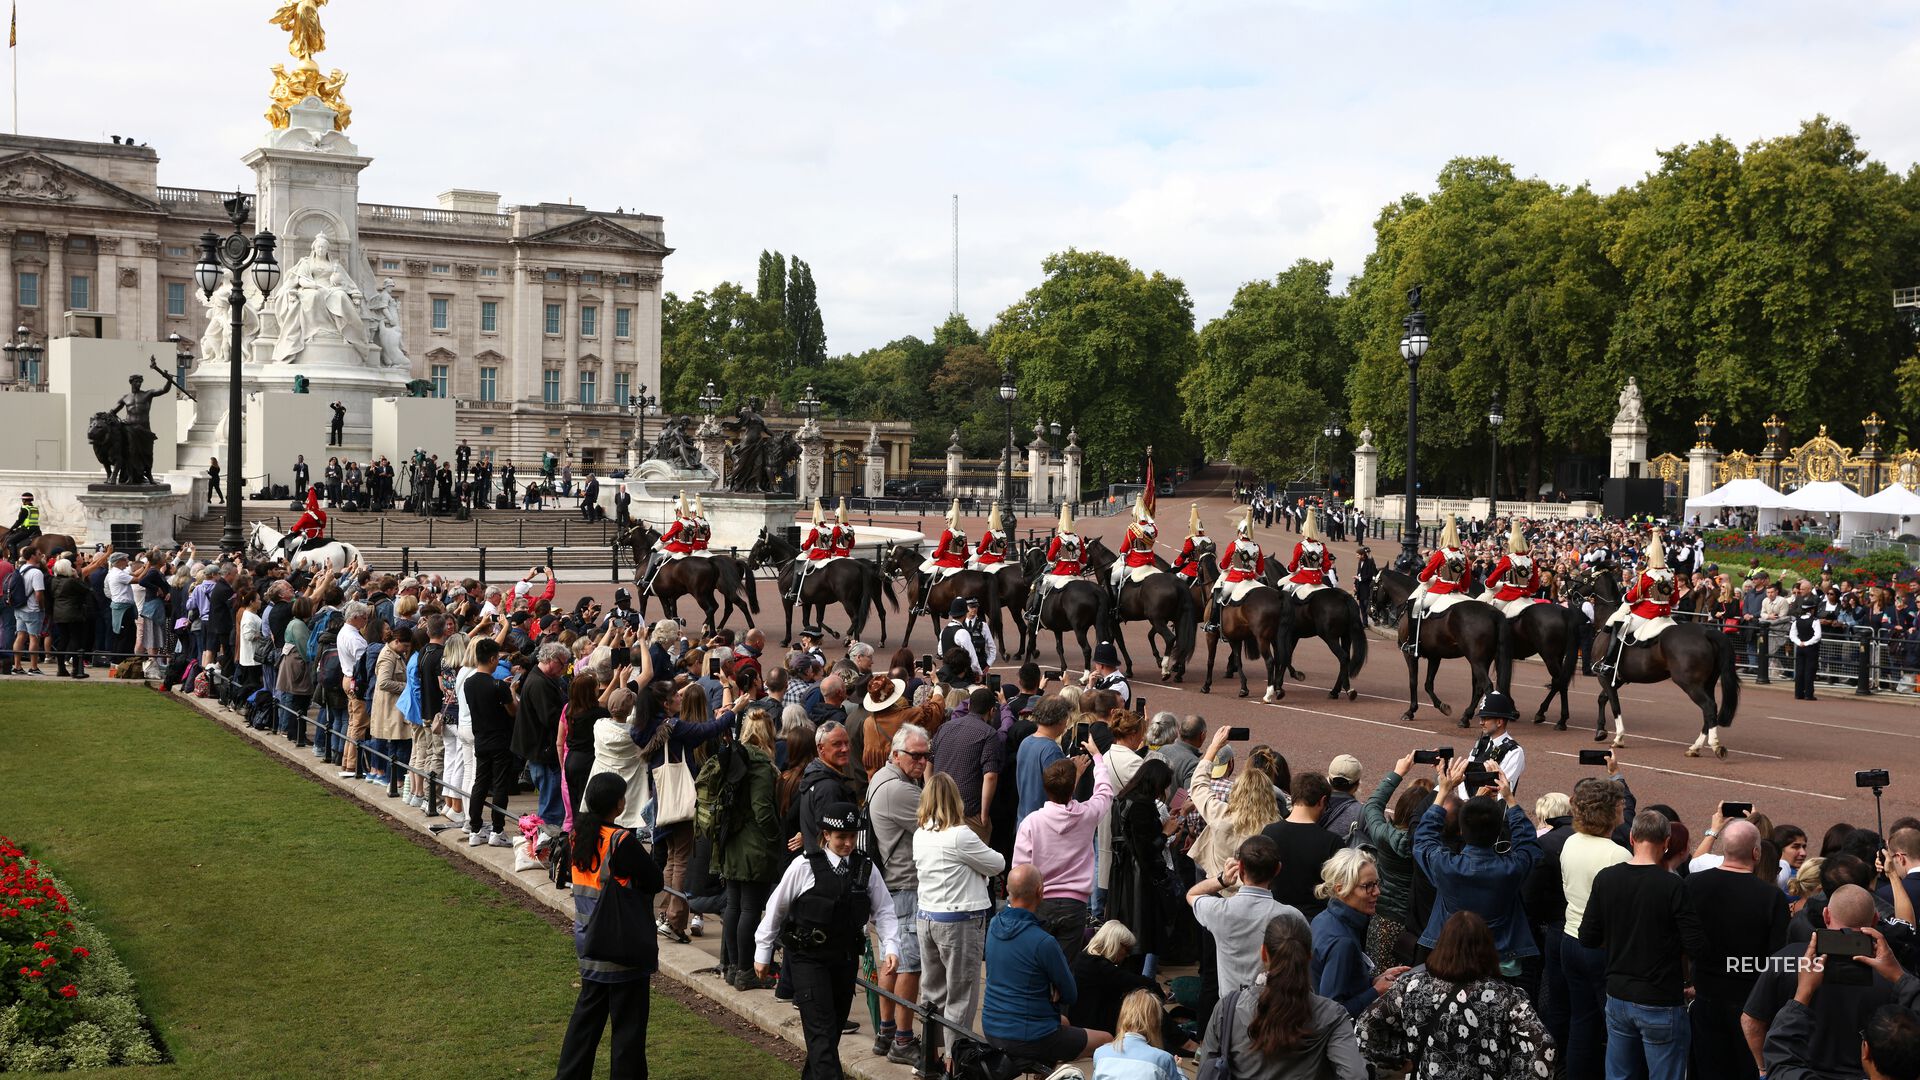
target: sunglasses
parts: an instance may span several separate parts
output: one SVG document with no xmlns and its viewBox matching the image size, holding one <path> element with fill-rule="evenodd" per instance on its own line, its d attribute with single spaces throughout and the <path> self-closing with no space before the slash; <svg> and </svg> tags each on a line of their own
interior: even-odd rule
<svg viewBox="0 0 1920 1080">
<path fill-rule="evenodd" d="M 906 751 L 897 751 L 915 761 L 925 761 L 931 758 L 931 753 L 923 751 L 922 752 Z"/>
</svg>

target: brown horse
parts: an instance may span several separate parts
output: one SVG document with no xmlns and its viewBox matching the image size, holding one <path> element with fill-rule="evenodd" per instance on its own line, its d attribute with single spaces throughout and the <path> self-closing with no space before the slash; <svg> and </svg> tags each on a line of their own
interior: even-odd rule
<svg viewBox="0 0 1920 1080">
<path fill-rule="evenodd" d="M 902 640 L 910 640 L 918 615 L 925 613 L 936 619 L 946 614 L 954 600 L 977 600 L 982 606 L 982 617 L 992 630 L 995 642 L 1005 641 L 1001 635 L 1000 611 L 1005 601 L 1000 592 L 998 575 L 975 569 L 962 569 L 929 586 L 930 575 L 921 571 L 923 559 L 916 544 L 900 543 L 891 549 L 882 568 L 890 576 L 900 576 L 908 599 L 908 622 Z"/>
<path fill-rule="evenodd" d="M 1728 752 L 1719 739 L 1719 728 L 1731 726 L 1739 704 L 1740 685 L 1735 669 L 1735 646 L 1730 636 L 1714 626 L 1691 622 L 1677 622 L 1645 645 L 1630 645 L 1621 650 L 1617 673 L 1602 676 L 1594 741 L 1606 740 L 1605 726 L 1609 707 L 1615 719 L 1614 746 L 1624 744 L 1624 725 L 1618 689 L 1624 683 L 1652 683 L 1670 679 L 1700 708 L 1702 719 L 1701 733 L 1685 753 L 1697 758 L 1704 746 L 1723 759 Z M 1591 647 L 1594 657 L 1606 657 L 1614 646 L 1614 632 L 1605 622 L 1621 604 L 1621 592 L 1613 567 L 1599 567 L 1575 581 L 1575 588 L 1591 591 L 1599 628 Z M 1717 680 L 1721 693 L 1717 706 L 1713 692 Z"/>
<path fill-rule="evenodd" d="M 1052 630 L 1062 670 L 1068 667 L 1064 651 L 1064 634 L 1071 630 L 1082 650 L 1085 669 L 1091 669 L 1093 644 L 1087 633 L 1092 629 L 1095 642 L 1108 632 L 1110 613 L 1109 591 L 1103 586 L 1083 579 L 1074 579 L 1052 590 L 1040 604 L 1032 634 L 1029 638 L 1024 659 L 1035 659 L 1038 655 L 1040 630 Z M 1044 552 L 1035 546 L 1022 554 L 1024 571 L 1038 589 L 1044 562 Z"/>
<path fill-rule="evenodd" d="M 650 581 L 636 580 L 636 611 L 644 617 L 649 596 L 658 597 L 668 618 L 678 619 L 677 604 L 682 597 L 692 597 L 705 614 L 707 631 L 725 625 L 737 606 L 745 613 L 749 627 L 754 626 L 753 614 L 759 611 L 753 577 L 742 560 L 725 554 L 711 553 L 705 557 L 693 556 L 661 563 Z M 643 571 L 659 534 L 644 523 L 636 523 L 619 536 L 619 544 L 631 548 L 637 573 Z M 716 621 L 715 615 L 723 601 L 725 610 Z"/>
<path fill-rule="evenodd" d="M 1284 698 L 1284 688 L 1275 668 L 1279 657 L 1278 641 L 1287 612 L 1287 599 L 1274 587 L 1263 584 L 1249 591 L 1239 603 L 1222 608 L 1214 614 L 1219 628 L 1207 631 L 1207 671 L 1201 692 L 1210 693 L 1214 663 L 1219 642 L 1224 638 L 1229 644 L 1229 673 L 1237 666 L 1240 680 L 1240 698 L 1250 695 L 1245 664 L 1241 656 L 1242 645 L 1248 645 L 1266 664 L 1268 686 L 1263 699 L 1270 702 Z M 1208 552 L 1200 558 L 1202 588 L 1210 591 L 1220 572 L 1215 554 Z"/>
<path fill-rule="evenodd" d="M 849 619 L 848 637 L 863 641 L 869 604 L 880 619 L 880 636 L 875 644 L 885 644 L 887 634 L 884 602 L 897 610 L 898 604 L 890 579 L 875 561 L 862 558 L 841 558 L 830 561 L 806 574 L 799 599 L 803 625 L 823 623 L 826 607 L 837 601 Z M 792 641 L 794 600 L 789 599 L 800 553 L 795 547 L 763 529 L 747 557 L 750 571 L 765 567 L 775 568 L 786 619 L 786 634 L 783 645 Z"/>
<path fill-rule="evenodd" d="M 1418 667 L 1420 659 L 1427 659 L 1426 694 L 1443 715 L 1451 715 L 1451 708 L 1437 697 L 1434 686 L 1440 659 L 1466 658 L 1472 676 L 1472 698 L 1459 721 L 1459 727 L 1467 727 L 1489 689 L 1510 687 L 1511 630 L 1505 615 L 1479 600 L 1464 600 L 1420 621 L 1417 651 L 1406 654 L 1409 677 L 1408 707 L 1401 720 L 1412 720 L 1417 710 Z M 1401 608 L 1398 639 L 1404 648 L 1413 631 L 1412 611 L 1407 601 L 1417 584 L 1415 578 L 1395 570 L 1384 570 L 1376 592 L 1381 602 Z"/>
<path fill-rule="evenodd" d="M 20 545 L 19 553 L 13 556 L 16 558 L 28 551 L 38 551 L 50 561 L 62 553 L 78 554 L 78 544 L 75 537 L 69 534 L 43 533 Z"/>
<path fill-rule="evenodd" d="M 1123 582 L 1114 610 L 1113 639 L 1122 656 L 1129 678 L 1133 673 L 1122 624 L 1129 621 L 1146 621 L 1148 644 L 1164 681 L 1180 682 L 1194 650 L 1198 617 L 1187 579 L 1163 567 L 1136 582 Z M 1087 560 L 1096 582 L 1108 581 L 1117 556 L 1097 538 L 1087 544 Z"/>
</svg>

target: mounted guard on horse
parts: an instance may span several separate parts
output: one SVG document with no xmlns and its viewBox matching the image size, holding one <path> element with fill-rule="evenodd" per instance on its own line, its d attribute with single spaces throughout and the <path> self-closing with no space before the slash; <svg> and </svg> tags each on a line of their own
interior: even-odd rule
<svg viewBox="0 0 1920 1080">
<path fill-rule="evenodd" d="M 1316 591 L 1330 586 L 1335 558 L 1322 539 L 1317 525 L 1318 511 L 1308 507 L 1301 527 L 1302 539 L 1296 543 L 1289 563 L 1288 574 L 1275 583 L 1294 601 L 1305 601 Z"/>
<path fill-rule="evenodd" d="M 1158 570 L 1155 548 L 1157 540 L 1157 526 L 1147 508 L 1144 493 L 1136 499 L 1133 511 L 1134 519 L 1123 536 L 1108 583 L 1116 603 L 1122 587 L 1129 580 L 1138 581 Z"/>
<path fill-rule="evenodd" d="M 658 572 L 666 563 L 682 559 L 694 553 L 694 519 L 683 490 L 678 496 L 674 518 L 661 533 L 650 552 L 640 588 L 641 596 L 648 593 Z"/>
<path fill-rule="evenodd" d="M 996 501 L 991 508 L 985 529 L 968 562 L 968 567 L 990 573 L 997 573 L 1006 563 L 1008 539 L 1003 530 L 1000 505 Z"/>
<path fill-rule="evenodd" d="M 1216 634 L 1220 629 L 1220 614 L 1223 608 L 1239 603 L 1253 589 L 1263 585 L 1266 566 L 1264 554 L 1252 535 L 1252 509 L 1249 505 L 1236 525 L 1236 537 L 1223 554 L 1223 572 L 1213 588 L 1202 629 Z"/>
<path fill-rule="evenodd" d="M 325 535 L 328 517 L 319 500 L 317 487 L 311 487 L 306 493 L 304 511 L 291 530 L 281 538 L 279 549 L 289 567 L 295 565 L 295 556 L 308 544 L 319 540 Z"/>
<path fill-rule="evenodd" d="M 1042 606 L 1049 594 L 1068 582 L 1078 579 L 1084 574 L 1086 566 L 1086 549 L 1084 541 L 1075 533 L 1071 505 L 1063 503 L 1056 533 L 1050 541 L 1044 556 L 1045 567 L 1037 587 L 1030 594 L 1025 614 L 1026 619 L 1031 623 L 1036 621 Z"/>
<path fill-rule="evenodd" d="M 960 522 L 959 500 L 955 497 L 945 517 L 946 527 L 942 532 L 931 555 L 919 567 L 921 576 L 920 595 L 924 600 L 914 613 L 925 614 L 924 599 L 941 580 L 969 567 L 969 554 L 968 539 Z"/>
<path fill-rule="evenodd" d="M 1460 543 L 1456 519 L 1449 515 L 1440 538 L 1439 545 L 1418 575 L 1418 585 L 1409 598 L 1409 611 L 1412 618 L 1412 630 L 1401 648 L 1411 655 L 1418 656 L 1421 626 L 1425 619 L 1467 599 L 1468 558 Z"/>
<path fill-rule="evenodd" d="M 1626 647 L 1650 645 L 1661 634 L 1676 625 L 1671 617 L 1674 595 L 1674 577 L 1666 563 L 1662 533 L 1655 529 L 1646 550 L 1646 564 L 1625 596 L 1625 603 L 1614 611 L 1604 625 L 1613 636 L 1612 649 L 1594 667 L 1597 674 L 1615 683 L 1623 651 Z"/>
<path fill-rule="evenodd" d="M 1488 575 L 1485 590 L 1478 599 L 1499 609 L 1510 618 L 1520 616 L 1533 604 L 1547 602 L 1538 597 L 1541 585 L 1539 569 L 1519 520 L 1515 518 L 1507 541 L 1508 551 L 1496 563 Z"/>
<path fill-rule="evenodd" d="M 833 560 L 852 556 L 851 530 L 844 527 L 840 522 L 827 520 L 822 504 L 817 498 L 814 504 L 808 532 L 802 543 L 802 556 L 796 563 L 792 586 L 784 598 L 790 603 L 799 598 L 807 576 L 817 568 Z M 848 534 L 843 551 L 840 536 L 843 530 Z"/>
</svg>

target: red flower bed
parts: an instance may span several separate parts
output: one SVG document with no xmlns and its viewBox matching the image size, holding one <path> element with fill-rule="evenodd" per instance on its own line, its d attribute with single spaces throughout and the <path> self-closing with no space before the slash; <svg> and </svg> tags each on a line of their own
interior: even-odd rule
<svg viewBox="0 0 1920 1080">
<path fill-rule="evenodd" d="M 73 982 L 78 966 L 89 959 L 88 949 L 73 946 L 69 900 L 50 877 L 41 874 L 38 862 L 30 859 L 6 837 L 0 837 L 0 1008 L 19 1003 L 18 1019 L 22 1032 L 41 1036 L 62 1030 L 72 1019 L 72 1000 L 78 992 Z"/>
</svg>

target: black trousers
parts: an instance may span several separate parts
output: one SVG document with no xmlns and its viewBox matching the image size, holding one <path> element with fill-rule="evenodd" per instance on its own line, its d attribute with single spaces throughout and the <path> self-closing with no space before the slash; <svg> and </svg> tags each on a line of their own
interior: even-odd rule
<svg viewBox="0 0 1920 1080">
<path fill-rule="evenodd" d="M 1688 1013 L 1692 1030 L 1691 1053 L 1695 1076 L 1731 1080 L 1753 1080 L 1759 1074 L 1742 1030 L 1740 1017 L 1744 1007 L 1744 1000 L 1723 1000 L 1702 996 L 1697 998 Z"/>
<path fill-rule="evenodd" d="M 730 882 L 724 886 L 725 903 L 722 919 L 722 963 L 752 971 L 755 951 L 755 932 L 763 914 L 773 886 L 767 882 Z"/>
<path fill-rule="evenodd" d="M 1795 699 L 1813 700 L 1815 696 L 1815 678 L 1819 649 L 1818 644 L 1806 646 L 1796 646 L 1794 667 Z"/>
<path fill-rule="evenodd" d="M 509 749 L 475 753 L 475 773 L 470 782 L 470 797 L 466 808 L 470 831 L 478 831 L 482 821 L 482 811 L 488 801 L 504 807 L 513 793 L 519 765 L 518 760 Z M 492 812 L 491 826 L 495 833 L 505 832 L 506 813 L 496 807 Z"/>
<path fill-rule="evenodd" d="M 790 966 L 806 1049 L 806 1060 L 800 1080 L 843 1080 L 844 1075 L 839 1055 L 841 1029 L 849 1014 L 854 995 L 855 977 L 859 961 L 858 955 L 826 957 L 821 955 L 790 951 Z"/>
<path fill-rule="evenodd" d="M 650 979 L 613 983 L 582 980 L 580 993 L 565 1034 L 555 1080 L 591 1080 L 600 1039 L 609 1019 L 612 1023 L 610 1077 L 614 1080 L 644 1080 L 648 1075 L 645 1049 L 650 1007 Z"/>
</svg>

